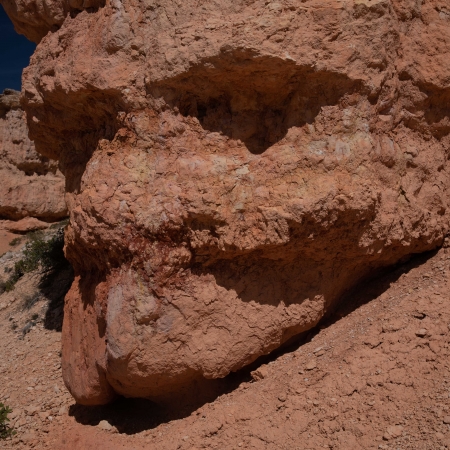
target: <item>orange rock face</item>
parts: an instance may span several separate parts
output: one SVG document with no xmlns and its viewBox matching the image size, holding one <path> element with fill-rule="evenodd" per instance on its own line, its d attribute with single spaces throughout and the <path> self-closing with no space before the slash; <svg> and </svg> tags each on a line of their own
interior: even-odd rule
<svg viewBox="0 0 450 450">
<path fill-rule="evenodd" d="M 295 335 L 313 327 L 352 285 L 381 268 L 398 262 L 412 254 L 438 248 L 448 232 L 450 115 L 450 16 L 443 0 L 431 0 L 423 4 L 414 0 L 345 0 L 181 2 L 165 0 L 156 3 L 109 0 L 104 7 L 68 15 L 58 31 L 51 32 L 41 41 L 24 74 L 23 101 L 32 137 L 40 154 L 59 159 L 67 178 L 67 199 L 71 219 L 66 238 L 66 252 L 78 275 L 67 297 L 63 335 L 63 371 L 66 384 L 79 403 L 104 404 L 118 394 L 167 401 L 202 380 L 223 377 L 275 349 Z"/>
<path fill-rule="evenodd" d="M 44 157 L 36 152 L 33 142 L 29 140 L 27 127 L 25 118 L 19 102 L 19 93 L 11 90 L 6 90 L 4 94 L 0 96 L 0 180 L 0 217 L 14 220 L 18 220 L 29 216 L 48 221 L 55 221 L 67 216 L 67 210 L 64 199 L 64 178 L 57 168 L 57 162 Z"/>
</svg>

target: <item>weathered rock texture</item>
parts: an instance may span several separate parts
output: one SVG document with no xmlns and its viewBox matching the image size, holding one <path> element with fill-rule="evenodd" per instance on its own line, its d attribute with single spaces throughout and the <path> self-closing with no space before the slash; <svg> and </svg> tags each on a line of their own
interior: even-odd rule
<svg viewBox="0 0 450 450">
<path fill-rule="evenodd" d="M 0 218 L 18 220 L 29 216 L 39 218 L 46 221 L 55 221 L 67 216 L 67 209 L 64 198 L 64 178 L 62 174 L 57 168 L 57 163 L 37 153 L 33 143 L 28 137 L 28 131 L 24 114 L 19 101 L 20 93 L 12 90 L 6 90 L 0 98 Z"/>
<path fill-rule="evenodd" d="M 450 13 L 445 0 L 420 0 L 192 1 L 108 1 L 100 8 L 69 14 L 57 32 L 42 24 L 54 22 L 63 2 L 54 1 L 45 13 L 39 12 L 41 41 L 24 74 L 23 102 L 38 152 L 59 160 L 66 176 L 71 220 L 66 237 L 66 252 L 78 275 L 66 300 L 63 346 L 63 372 L 68 388 L 80 404 L 103 404 L 119 394 L 165 400 L 196 381 L 222 377 L 276 348 L 296 334 L 313 327 L 348 288 L 378 268 L 398 262 L 409 255 L 439 247 L 448 231 L 450 115 Z M 13 8 L 40 9 L 34 0 L 24 0 Z"/>
<path fill-rule="evenodd" d="M 68 14 L 73 16 L 81 11 L 85 10 L 92 13 L 105 4 L 104 0 L 64 0 L 60 1 L 46 0 L 28 1 L 2 0 L 2 4 L 6 12 L 12 19 L 17 32 L 24 35 L 29 39 L 37 43 L 50 31 L 56 31 L 60 28 Z"/>
</svg>

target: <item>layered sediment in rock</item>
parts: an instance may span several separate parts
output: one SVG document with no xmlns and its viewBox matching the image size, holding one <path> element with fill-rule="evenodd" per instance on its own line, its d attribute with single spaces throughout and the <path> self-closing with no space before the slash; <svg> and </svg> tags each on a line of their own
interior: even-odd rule
<svg viewBox="0 0 450 450">
<path fill-rule="evenodd" d="M 444 1 L 419 2 L 406 0 L 271 2 L 128 2 L 108 1 L 104 7 L 67 16 L 59 30 L 50 33 L 41 41 L 24 74 L 23 100 L 32 137 L 40 153 L 59 160 L 67 178 L 67 197 L 71 220 L 66 237 L 66 252 L 78 275 L 67 297 L 63 335 L 63 365 L 65 382 L 78 402 L 86 404 L 106 403 L 117 394 L 166 401 L 200 380 L 224 377 L 276 348 L 295 335 L 313 327 L 350 287 L 379 268 L 399 262 L 409 255 L 438 248 L 448 232 L 450 113 L 450 15 Z"/>
<path fill-rule="evenodd" d="M 0 97 L 0 159 L 1 163 L 0 172 L 0 218 L 6 219 L 17 220 L 27 217 L 34 217 L 46 221 L 55 221 L 68 216 L 64 198 L 64 177 L 57 167 L 57 162 L 44 157 L 36 152 L 34 144 L 28 137 L 28 131 L 25 116 L 19 101 L 20 93 L 12 90 L 6 90 Z"/>
</svg>

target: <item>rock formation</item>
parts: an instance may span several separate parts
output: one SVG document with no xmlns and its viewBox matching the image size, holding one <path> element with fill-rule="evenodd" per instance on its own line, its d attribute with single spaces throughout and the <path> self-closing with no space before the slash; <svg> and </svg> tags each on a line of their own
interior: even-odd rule
<svg viewBox="0 0 450 450">
<path fill-rule="evenodd" d="M 40 154 L 59 160 L 65 175 L 70 222 L 66 236 L 66 252 L 76 271 L 76 279 L 66 299 L 63 333 L 63 373 L 67 386 L 78 403 L 105 404 L 117 394 L 166 401 L 201 380 L 223 377 L 278 347 L 293 336 L 315 326 L 346 290 L 378 269 L 440 246 L 448 231 L 450 118 L 450 11 L 444 0 L 310 0 L 193 2 L 108 0 L 105 5 L 80 5 L 70 9 L 65 2 L 51 1 L 45 10 L 34 0 L 1 0 L 18 28 L 32 39 L 44 36 L 24 73 L 22 97 L 32 137 Z M 21 28 L 16 11 L 38 11 L 26 17 L 37 26 Z"/>
<path fill-rule="evenodd" d="M 59 220 L 67 216 L 67 210 L 64 199 L 64 177 L 58 170 L 56 161 L 52 161 L 36 152 L 33 142 L 28 138 L 28 131 L 24 114 L 19 101 L 20 93 L 12 90 L 6 90 L 0 97 L 0 159 L 1 163 L 0 172 L 0 218 L 18 220 L 30 216 L 46 221 L 52 221 Z"/>
</svg>

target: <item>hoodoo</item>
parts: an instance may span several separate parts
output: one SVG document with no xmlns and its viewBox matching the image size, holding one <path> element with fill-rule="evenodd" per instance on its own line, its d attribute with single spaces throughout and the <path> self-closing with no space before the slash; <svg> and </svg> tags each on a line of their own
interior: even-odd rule
<svg viewBox="0 0 450 450">
<path fill-rule="evenodd" d="M 376 269 L 396 263 L 413 254 L 438 248 L 448 233 L 450 114 L 450 16 L 445 0 L 317 0 L 295 1 L 224 0 L 219 2 L 185 0 L 80 2 L 49 0 L 45 8 L 33 0 L 0 0 L 19 31 L 40 42 L 23 77 L 22 102 L 38 153 L 57 160 L 65 175 L 70 224 L 66 233 L 66 253 L 77 275 L 66 299 L 63 332 L 63 375 L 70 392 L 80 404 L 107 404 L 116 394 L 165 401 L 175 398 L 195 383 L 226 376 L 279 347 L 293 336 L 313 327 L 344 292 Z"/>
</svg>

